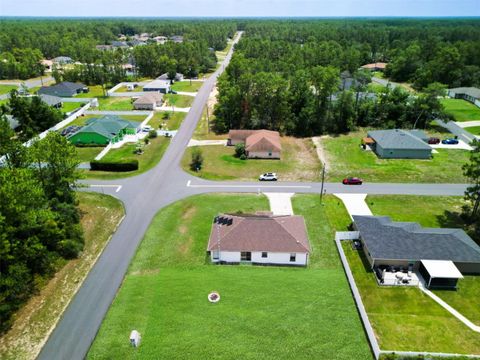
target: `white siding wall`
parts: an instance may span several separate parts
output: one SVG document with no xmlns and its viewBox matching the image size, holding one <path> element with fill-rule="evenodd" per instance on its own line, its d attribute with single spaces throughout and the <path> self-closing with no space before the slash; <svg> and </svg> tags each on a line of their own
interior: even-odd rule
<svg viewBox="0 0 480 360">
<path fill-rule="evenodd" d="M 262 258 L 262 252 L 252 252 L 251 257 L 251 262 L 255 263 L 268 264 L 296 265 L 300 265 L 304 266 L 307 265 L 308 257 L 306 253 L 296 253 L 296 261 L 291 263 L 290 258 L 290 253 L 281 253 L 267 252 L 267 258 Z M 241 252 L 232 252 L 220 251 L 220 261 L 235 263 L 239 263 L 241 258 Z M 219 261 L 213 259 L 213 250 L 211 253 L 211 260 L 214 262 Z"/>
</svg>

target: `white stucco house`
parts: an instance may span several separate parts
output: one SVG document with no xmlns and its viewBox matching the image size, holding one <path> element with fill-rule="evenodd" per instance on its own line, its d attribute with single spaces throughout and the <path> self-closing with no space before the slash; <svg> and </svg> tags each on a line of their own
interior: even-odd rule
<svg viewBox="0 0 480 360">
<path fill-rule="evenodd" d="M 276 265 L 307 266 L 310 249 L 304 218 L 300 216 L 275 216 L 268 212 L 260 212 L 255 214 L 220 214 L 214 218 L 207 249 L 212 263 L 229 264 L 250 263 L 255 264 Z"/>
</svg>

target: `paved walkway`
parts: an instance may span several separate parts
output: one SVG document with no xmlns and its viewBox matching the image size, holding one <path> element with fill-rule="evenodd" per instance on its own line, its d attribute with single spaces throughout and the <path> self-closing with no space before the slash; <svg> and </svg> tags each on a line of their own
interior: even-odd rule
<svg viewBox="0 0 480 360">
<path fill-rule="evenodd" d="M 269 200 L 270 208 L 274 215 L 294 215 L 291 201 L 291 197 L 295 194 L 293 193 L 273 193 L 267 192 L 263 194 L 266 195 Z"/>
<path fill-rule="evenodd" d="M 365 201 L 367 194 L 357 194 L 335 193 L 334 195 L 340 199 L 341 199 L 345 206 L 351 218 L 354 215 L 364 215 L 369 216 L 373 215 L 366 202 Z"/>
<path fill-rule="evenodd" d="M 177 94 L 180 95 L 195 97 L 197 94 L 197 92 L 184 92 L 178 91 Z"/>
<path fill-rule="evenodd" d="M 188 144 L 187 146 L 189 147 L 196 146 L 202 146 L 221 145 L 226 146 L 227 142 L 227 140 L 199 140 L 191 139 Z"/>
<path fill-rule="evenodd" d="M 182 112 L 187 113 L 189 112 L 191 108 L 190 107 L 186 108 L 175 107 L 169 106 L 161 106 L 163 107 L 159 107 L 155 108 L 155 111 L 159 111 Z"/>
<path fill-rule="evenodd" d="M 424 286 L 424 285 L 421 280 L 419 287 L 421 290 L 435 301 L 459 320 L 467 326 L 472 330 L 476 332 L 480 333 L 480 326 L 478 326 L 474 324 L 464 316 L 444 301 Z"/>
<path fill-rule="evenodd" d="M 463 128 L 469 127 L 480 126 L 480 120 L 475 120 L 475 121 L 457 122 L 455 123 L 459 126 Z"/>
</svg>

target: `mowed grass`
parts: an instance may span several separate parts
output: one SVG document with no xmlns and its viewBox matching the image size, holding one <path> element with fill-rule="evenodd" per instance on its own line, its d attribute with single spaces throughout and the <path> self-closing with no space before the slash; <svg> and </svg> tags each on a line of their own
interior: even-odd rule
<svg viewBox="0 0 480 360">
<path fill-rule="evenodd" d="M 165 106 L 173 106 L 181 108 L 186 108 L 191 107 L 192 103 L 193 105 L 194 97 L 192 96 L 181 95 L 175 94 L 165 94 L 164 98 L 166 102 Z"/>
<path fill-rule="evenodd" d="M 424 227 L 445 227 L 462 228 L 463 224 L 461 218 L 457 215 L 461 213 L 462 207 L 465 203 L 463 197 L 447 196 L 422 196 L 400 195 L 369 195 L 367 198 L 367 203 L 374 215 L 384 215 L 389 216 L 395 221 L 410 221 L 417 222 Z M 465 316 L 480 326 L 480 276 L 467 276 L 459 281 L 457 291 L 441 290 L 433 291 L 444 300 Z"/>
<path fill-rule="evenodd" d="M 348 176 L 362 177 L 365 182 L 401 182 L 438 183 L 465 183 L 466 179 L 463 176 L 462 166 L 469 160 L 469 152 L 465 150 L 437 149 L 438 153 L 433 153 L 433 159 L 379 159 L 373 151 L 365 151 L 361 149 L 360 143 L 362 138 L 367 135 L 365 131 L 359 131 L 336 137 L 325 137 L 320 140 L 327 159 L 327 177 L 329 181 L 339 181 Z"/>
<path fill-rule="evenodd" d="M 471 127 L 463 128 L 467 131 L 474 135 L 480 135 L 480 126 L 473 126 L 475 127 Z"/>
<path fill-rule="evenodd" d="M 97 97 L 97 98 L 105 96 L 108 89 L 109 88 L 105 89 L 105 93 L 101 85 L 96 85 L 92 86 L 88 86 L 89 90 L 89 92 L 76 95 L 75 97 L 82 98 L 93 98 Z"/>
<path fill-rule="evenodd" d="M 458 353 L 463 354 L 480 354 L 480 335 L 467 327 L 420 290 L 415 287 L 382 287 L 378 285 L 363 253 L 352 249 L 350 242 L 345 241 L 342 245 L 361 295 L 362 299 L 380 346 L 383 350 Z"/>
<path fill-rule="evenodd" d="M 188 92 L 196 92 L 200 89 L 203 84 L 203 82 L 193 81 L 192 80 L 191 85 L 189 80 L 185 80 L 187 81 L 175 82 L 171 87 L 171 89 L 175 91 Z"/>
<path fill-rule="evenodd" d="M 260 174 L 267 172 L 276 172 L 280 181 L 314 181 L 319 179 L 321 166 L 315 151 L 313 144 L 310 139 L 298 139 L 291 137 L 285 137 L 281 138 L 282 146 L 281 160 L 267 159 L 253 159 L 241 160 L 235 156 L 235 147 L 219 145 L 198 147 L 201 151 L 204 158 L 202 169 L 198 172 L 191 171 L 189 167 L 191 160 L 192 147 L 188 147 L 182 159 L 182 167 L 187 171 L 202 178 L 217 180 L 229 180 L 233 179 L 244 180 L 256 180 Z"/>
<path fill-rule="evenodd" d="M 8 85 L 0 84 L 0 95 L 1 95 L 5 94 L 10 93 L 11 90 L 15 90 L 19 88 L 18 87 L 17 85 Z"/>
<path fill-rule="evenodd" d="M 86 176 L 87 178 L 110 179 L 116 179 L 138 175 L 151 169 L 161 160 L 170 142 L 170 138 L 162 137 L 158 137 L 150 140 L 150 143 L 144 147 L 144 153 L 140 155 L 135 153 L 136 148 L 136 144 L 126 144 L 117 149 L 112 149 L 101 159 L 104 161 L 110 161 L 131 160 L 135 159 L 139 161 L 139 169 L 135 171 L 123 172 L 91 171 L 85 171 Z"/>
<path fill-rule="evenodd" d="M 132 98 L 128 97 L 100 97 L 98 99 L 99 105 L 98 110 L 105 111 L 132 111 L 133 107 Z"/>
<path fill-rule="evenodd" d="M 442 99 L 441 102 L 446 112 L 454 117 L 456 121 L 462 122 L 463 121 L 467 121 L 480 120 L 480 108 L 469 102 L 465 100 L 461 99 Z"/>
<path fill-rule="evenodd" d="M 318 254 L 307 268 L 293 268 L 246 266 L 218 266 L 207 264 L 205 252 L 213 217 L 219 212 L 268 210 L 268 202 L 264 196 L 227 194 L 197 196 L 180 201 L 160 211 L 155 217 L 131 264 L 124 282 L 105 319 L 88 355 L 89 359 L 265 359 L 368 359 L 372 358 L 353 300 L 333 243 L 333 225 L 349 221 L 343 206 L 334 197 L 326 196 L 326 207 L 319 206 L 317 196 L 304 195 L 294 198 L 294 208 L 306 217 L 312 250 L 325 249 L 323 258 Z M 133 328 L 142 334 L 142 345 L 134 350 L 128 343 L 128 335 Z M 216 304 L 210 304 L 206 297 L 212 289 L 220 292 L 221 300 Z M 332 214 L 341 214 L 342 220 L 326 219 Z"/>
<path fill-rule="evenodd" d="M 148 125 L 152 126 L 155 129 L 159 129 L 161 124 L 161 129 L 176 130 L 178 129 L 188 113 L 180 112 L 156 112 L 153 117 L 149 120 Z M 169 114 L 167 119 L 166 114 Z"/>
<path fill-rule="evenodd" d="M 72 112 L 77 109 L 81 108 L 86 103 L 76 102 L 63 102 L 62 108 L 60 110 L 64 113 L 68 113 Z"/>
<path fill-rule="evenodd" d="M 89 162 L 93 160 L 104 148 L 102 147 L 76 147 L 76 151 L 78 159 L 82 162 Z"/>
<path fill-rule="evenodd" d="M 424 227 L 462 227 L 462 223 L 459 217 L 454 215 L 461 213 L 463 204 L 465 206 L 465 200 L 460 196 L 423 196 L 401 195 L 368 195 L 366 201 L 373 214 L 379 216 L 390 216 L 393 221 L 410 222 L 417 222 Z"/>
<path fill-rule="evenodd" d="M 78 192 L 79 207 L 81 212 L 81 224 L 84 232 L 85 246 L 79 258 L 66 262 L 36 295 L 29 300 L 15 316 L 15 320 L 11 329 L 0 338 L 0 358 L 6 360 L 21 360 L 34 359 L 37 355 L 47 338 L 51 329 L 60 318 L 65 308 L 74 295 L 105 246 L 124 214 L 124 210 L 121 202 L 110 196 L 96 193 Z"/>
</svg>

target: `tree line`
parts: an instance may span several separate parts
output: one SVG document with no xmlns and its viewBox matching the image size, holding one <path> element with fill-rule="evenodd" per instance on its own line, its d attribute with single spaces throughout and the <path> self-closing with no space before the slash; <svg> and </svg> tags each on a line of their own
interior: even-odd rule
<svg viewBox="0 0 480 360">
<path fill-rule="evenodd" d="M 187 21 L 162 19 L 158 20 L 149 19 L 143 20 L 127 19 L 123 20 L 107 19 L 3 19 L 0 23 L 0 79 L 25 79 L 42 75 L 44 69 L 39 60 L 45 58 L 49 59 L 59 56 L 67 56 L 83 64 L 72 70 L 65 70 L 62 76 L 66 79 L 77 79 L 89 84 L 100 84 L 105 77 L 112 82 L 115 77 L 125 80 L 125 71 L 120 71 L 120 65 L 129 62 L 135 63 L 135 52 L 128 49 L 117 49 L 115 56 L 96 49 L 96 45 L 107 44 L 117 39 L 119 34 L 129 36 L 142 33 L 167 36 L 182 35 L 185 40 L 182 44 L 165 44 L 166 49 L 161 49 L 162 45 L 148 44 L 150 52 L 139 52 L 140 73 L 146 75 L 148 63 L 142 55 L 153 55 L 168 56 L 164 64 L 156 65 L 157 69 L 175 64 L 177 72 L 185 72 L 190 69 L 198 73 L 213 67 L 216 61 L 209 49 L 220 50 L 226 47 L 228 38 L 234 35 L 236 28 L 235 22 L 230 20 L 191 20 Z M 148 76 L 156 76 L 161 74 L 156 73 Z"/>
<path fill-rule="evenodd" d="M 51 132 L 41 141 L 37 140 L 28 148 L 24 147 L 12 131 L 6 119 L 0 116 L 0 154 L 4 156 L 0 171 L 0 246 L 0 332 L 7 330 L 11 323 L 11 316 L 38 288 L 41 283 L 47 279 L 68 259 L 77 257 L 82 250 L 84 243 L 76 197 L 73 187 L 78 178 L 76 150 L 66 139 L 56 132 Z"/>
</svg>

